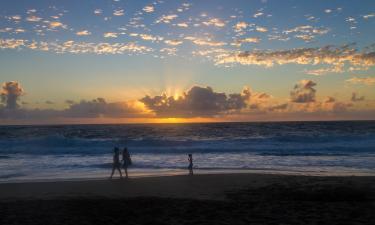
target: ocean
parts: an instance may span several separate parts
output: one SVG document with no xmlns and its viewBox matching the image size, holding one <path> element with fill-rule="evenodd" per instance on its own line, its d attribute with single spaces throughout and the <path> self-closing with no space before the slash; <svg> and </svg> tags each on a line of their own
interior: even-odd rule
<svg viewBox="0 0 375 225">
<path fill-rule="evenodd" d="M 94 125 L 15 126 L 0 126 L 0 182 L 70 179 L 98 179 L 110 177 L 113 149 L 116 145 L 121 148 L 128 147 L 133 163 L 129 170 L 130 176 L 144 176 L 186 174 L 188 165 L 187 154 L 192 153 L 194 161 L 194 169 L 196 173 L 241 172 L 319 175 L 375 175 L 375 121 L 341 121 L 337 122 L 285 122 L 229 123 L 159 124 Z"/>
</svg>

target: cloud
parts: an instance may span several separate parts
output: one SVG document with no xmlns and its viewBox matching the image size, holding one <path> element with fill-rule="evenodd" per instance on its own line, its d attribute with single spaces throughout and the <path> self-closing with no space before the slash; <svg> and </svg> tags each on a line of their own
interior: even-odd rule
<svg viewBox="0 0 375 225">
<path fill-rule="evenodd" d="M 236 32 L 240 32 L 247 28 L 249 25 L 249 24 L 243 21 L 239 22 L 237 22 L 233 27 Z"/>
<path fill-rule="evenodd" d="M 256 18 L 261 16 L 265 13 L 261 12 L 258 12 L 254 14 L 253 17 Z"/>
<path fill-rule="evenodd" d="M 205 21 L 201 23 L 207 26 L 223 27 L 227 24 L 226 23 L 220 19 L 218 18 L 214 18 L 210 19 L 206 21 Z"/>
<path fill-rule="evenodd" d="M 107 32 L 103 34 L 103 37 L 108 38 L 117 38 L 118 36 L 118 34 L 114 32 Z"/>
<path fill-rule="evenodd" d="M 178 17 L 179 16 L 175 14 L 171 14 L 169 15 L 163 15 L 156 20 L 155 23 L 168 23 L 166 24 L 170 23 L 170 22 Z"/>
<path fill-rule="evenodd" d="M 353 45 L 345 45 L 343 46 L 330 46 L 311 48 L 298 48 L 287 50 L 259 50 L 240 52 L 234 52 L 230 54 L 220 54 L 215 60 L 216 65 L 237 63 L 244 65 L 258 65 L 267 67 L 271 67 L 275 65 L 293 64 L 310 65 L 318 65 L 320 64 L 331 65 L 338 69 L 342 68 L 345 64 L 353 66 L 358 66 L 364 69 L 375 65 L 375 51 L 370 48 L 364 51 L 360 51 L 357 49 L 353 48 Z"/>
<path fill-rule="evenodd" d="M 324 12 L 328 14 L 332 12 L 332 10 L 330 9 L 325 9 Z"/>
<path fill-rule="evenodd" d="M 175 39 L 173 40 L 165 40 L 164 43 L 166 43 L 168 45 L 175 46 L 179 45 L 183 43 L 183 41 Z"/>
<path fill-rule="evenodd" d="M 66 109 L 60 112 L 60 115 L 64 117 L 76 117 L 87 118 L 108 117 L 119 117 L 117 118 L 126 117 L 132 117 L 141 116 L 143 112 L 138 108 L 129 102 L 119 102 L 109 103 L 103 98 L 99 98 L 89 101 L 82 100 L 78 103 L 74 103 L 70 104 L 69 108 Z"/>
<path fill-rule="evenodd" d="M 159 50 L 161 53 L 166 53 L 166 54 L 171 56 L 175 56 L 177 52 L 177 48 L 163 48 Z"/>
<path fill-rule="evenodd" d="M 117 9 L 119 10 L 114 10 L 113 13 L 114 16 L 123 16 L 124 14 L 124 10 L 122 9 Z"/>
<path fill-rule="evenodd" d="M 252 110 L 256 110 L 271 97 L 268 94 L 255 92 L 246 87 L 239 93 L 227 94 L 219 92 L 215 92 L 211 87 L 206 87 L 194 86 L 178 97 L 170 96 L 163 94 L 152 97 L 147 95 L 138 101 L 142 102 L 150 110 L 155 113 L 157 117 L 212 117 L 220 115 L 241 113 L 241 111 Z"/>
<path fill-rule="evenodd" d="M 103 12 L 103 10 L 101 9 L 95 9 L 94 12 L 95 15 L 101 15 Z"/>
<path fill-rule="evenodd" d="M 272 112 L 275 111 L 283 111 L 287 109 L 288 105 L 288 103 L 283 103 L 281 104 L 273 105 L 268 108 L 268 110 Z"/>
<path fill-rule="evenodd" d="M 147 34 L 140 34 L 138 35 L 142 38 L 141 39 L 148 41 L 154 41 L 152 42 L 156 41 L 160 41 L 164 39 L 163 38 L 158 36 L 154 36 Z"/>
<path fill-rule="evenodd" d="M 12 49 L 19 48 L 25 45 L 26 41 L 27 40 L 19 39 L 0 39 L 0 49 Z"/>
<path fill-rule="evenodd" d="M 208 38 L 207 39 L 203 39 L 189 36 L 184 38 L 187 40 L 188 40 L 192 41 L 194 44 L 198 45 L 203 46 L 218 47 L 226 45 L 226 43 L 224 42 L 218 41 L 214 41 Z"/>
<path fill-rule="evenodd" d="M 324 101 L 324 103 L 331 103 L 336 101 L 335 98 L 334 98 L 330 96 L 326 97 L 326 99 Z"/>
<path fill-rule="evenodd" d="M 91 35 L 91 34 L 92 33 L 87 30 L 82 30 L 77 32 L 76 31 L 76 35 L 80 36 L 84 36 Z"/>
<path fill-rule="evenodd" d="M 239 47 L 240 46 L 244 43 L 259 43 L 261 39 L 257 37 L 249 37 L 247 38 L 239 39 L 237 40 L 233 43 L 231 44 Z"/>
<path fill-rule="evenodd" d="M 189 26 L 186 22 L 181 22 L 183 23 L 179 23 L 175 24 L 179 27 L 186 28 Z"/>
<path fill-rule="evenodd" d="M 115 102 L 108 102 L 103 98 L 99 98 L 89 101 L 83 100 L 77 103 L 71 100 L 67 100 L 68 108 L 60 110 L 50 109 L 43 109 L 33 108 L 35 109 L 21 108 L 18 103 L 18 102 L 24 93 L 23 89 L 19 83 L 15 81 L 2 83 L 1 100 L 5 105 L 0 107 L 0 119 L 25 119 L 29 120 L 40 119 L 75 118 L 124 118 L 145 117 L 149 117 L 149 113 L 145 111 L 143 105 L 137 101 Z M 44 103 L 48 105 L 52 105 L 55 103 L 47 100 Z"/>
<path fill-rule="evenodd" d="M 67 26 L 62 23 L 57 21 L 53 21 L 49 23 L 49 27 L 52 29 L 60 27 L 67 28 L 65 27 Z"/>
<path fill-rule="evenodd" d="M 145 12 L 150 13 L 154 12 L 154 6 L 150 5 L 149 6 L 145 6 L 142 10 Z"/>
<path fill-rule="evenodd" d="M 363 15 L 362 17 L 365 19 L 369 19 L 375 17 L 375 13 L 370 13 L 372 14 Z"/>
<path fill-rule="evenodd" d="M 294 37 L 300 39 L 305 40 L 303 41 L 309 42 L 314 39 L 316 35 L 322 35 L 327 34 L 330 30 L 330 29 L 323 27 L 315 27 L 308 25 L 301 25 L 303 26 L 298 26 L 291 29 L 285 30 L 284 29 L 283 34 L 286 34 L 295 33 Z"/>
<path fill-rule="evenodd" d="M 365 99 L 365 97 L 363 96 L 358 97 L 357 94 L 358 93 L 353 92 L 351 97 L 351 101 L 354 102 L 364 101 Z"/>
<path fill-rule="evenodd" d="M 84 53 L 105 54 L 113 54 L 136 53 L 140 53 L 151 52 L 153 49 L 145 46 L 139 45 L 133 42 L 125 43 L 109 43 L 103 42 L 99 43 L 83 42 L 76 42 L 72 40 L 60 43 L 58 42 L 53 42 L 49 43 L 45 42 L 29 42 L 25 40 L 19 39 L 0 39 L 0 48 L 27 48 L 35 50 L 46 51 L 50 51 L 58 53 L 69 53 L 80 54 Z"/>
<path fill-rule="evenodd" d="M 146 96 L 139 100 L 146 105 L 145 106 L 156 114 L 156 116 L 163 117 L 209 117 L 232 110 L 239 110 L 246 107 L 246 100 L 248 97 L 246 93 L 236 94 L 231 94 L 228 96 L 224 93 L 215 92 L 211 87 L 204 87 L 194 86 L 177 98 L 164 94 L 152 97 Z"/>
<path fill-rule="evenodd" d="M 269 30 L 265 27 L 257 26 L 256 29 L 256 31 L 261 32 L 266 32 Z"/>
<path fill-rule="evenodd" d="M 34 15 L 30 15 L 32 16 L 28 16 L 26 19 L 26 21 L 33 22 L 38 22 L 42 20 L 43 19 Z"/>
<path fill-rule="evenodd" d="M 302 80 L 297 84 L 295 85 L 293 90 L 290 93 L 290 100 L 291 102 L 300 103 L 306 103 L 315 102 L 315 97 L 316 91 L 314 88 L 315 85 L 316 87 L 316 83 L 310 80 Z"/>
<path fill-rule="evenodd" d="M 305 70 L 306 74 L 318 76 L 324 75 L 328 73 L 340 73 L 344 71 L 343 66 L 338 65 L 333 67 L 328 68 L 324 68 L 308 70 Z"/>
<path fill-rule="evenodd" d="M 375 77 L 366 77 L 362 78 L 358 77 L 355 77 L 348 79 L 345 81 L 353 84 L 359 84 L 370 85 L 368 86 L 372 85 L 375 85 Z"/>
<path fill-rule="evenodd" d="M 19 107 L 18 103 L 17 103 L 21 95 L 22 96 L 24 93 L 24 91 L 21 86 L 17 81 L 9 81 L 11 82 L 7 82 L 3 83 L 1 93 L 0 91 L 1 102 L 4 103 L 5 103 L 5 108 L 7 109 L 11 109 L 11 110 L 15 109 Z"/>
</svg>

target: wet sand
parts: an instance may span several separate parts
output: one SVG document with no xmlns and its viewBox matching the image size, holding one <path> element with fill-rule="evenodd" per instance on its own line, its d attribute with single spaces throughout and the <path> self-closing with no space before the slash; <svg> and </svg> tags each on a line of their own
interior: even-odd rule
<svg viewBox="0 0 375 225">
<path fill-rule="evenodd" d="M 157 224 L 375 224 L 375 177 L 329 177 L 255 174 L 212 174 L 210 175 L 177 176 L 106 180 L 67 181 L 0 184 L 0 224 Z"/>
</svg>

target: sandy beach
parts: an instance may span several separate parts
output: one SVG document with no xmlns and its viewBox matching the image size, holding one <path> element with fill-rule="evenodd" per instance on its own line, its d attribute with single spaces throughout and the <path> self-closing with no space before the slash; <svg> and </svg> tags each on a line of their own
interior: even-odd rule
<svg viewBox="0 0 375 225">
<path fill-rule="evenodd" d="M 0 184 L 0 224 L 375 224 L 375 177 L 329 177 L 307 176 L 251 174 L 213 174 L 209 175 L 154 177 L 106 180 L 100 180 L 12 183 Z"/>
</svg>

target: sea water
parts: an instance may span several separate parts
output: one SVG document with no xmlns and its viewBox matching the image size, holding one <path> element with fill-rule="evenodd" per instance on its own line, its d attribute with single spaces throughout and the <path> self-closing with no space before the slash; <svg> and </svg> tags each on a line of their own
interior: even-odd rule
<svg viewBox="0 0 375 225">
<path fill-rule="evenodd" d="M 121 149 L 126 146 L 130 152 L 134 164 L 128 169 L 131 176 L 167 175 L 172 174 L 187 174 L 188 159 L 186 154 L 193 153 L 195 173 L 210 173 L 243 172 L 324 175 L 375 175 L 375 121 L 344 121 L 340 122 L 279 122 L 245 123 L 156 124 L 96 125 L 19 126 L 0 126 L 0 182 L 58 179 L 89 178 L 104 178 L 109 176 L 112 166 L 113 147 L 117 146 Z"/>
</svg>

